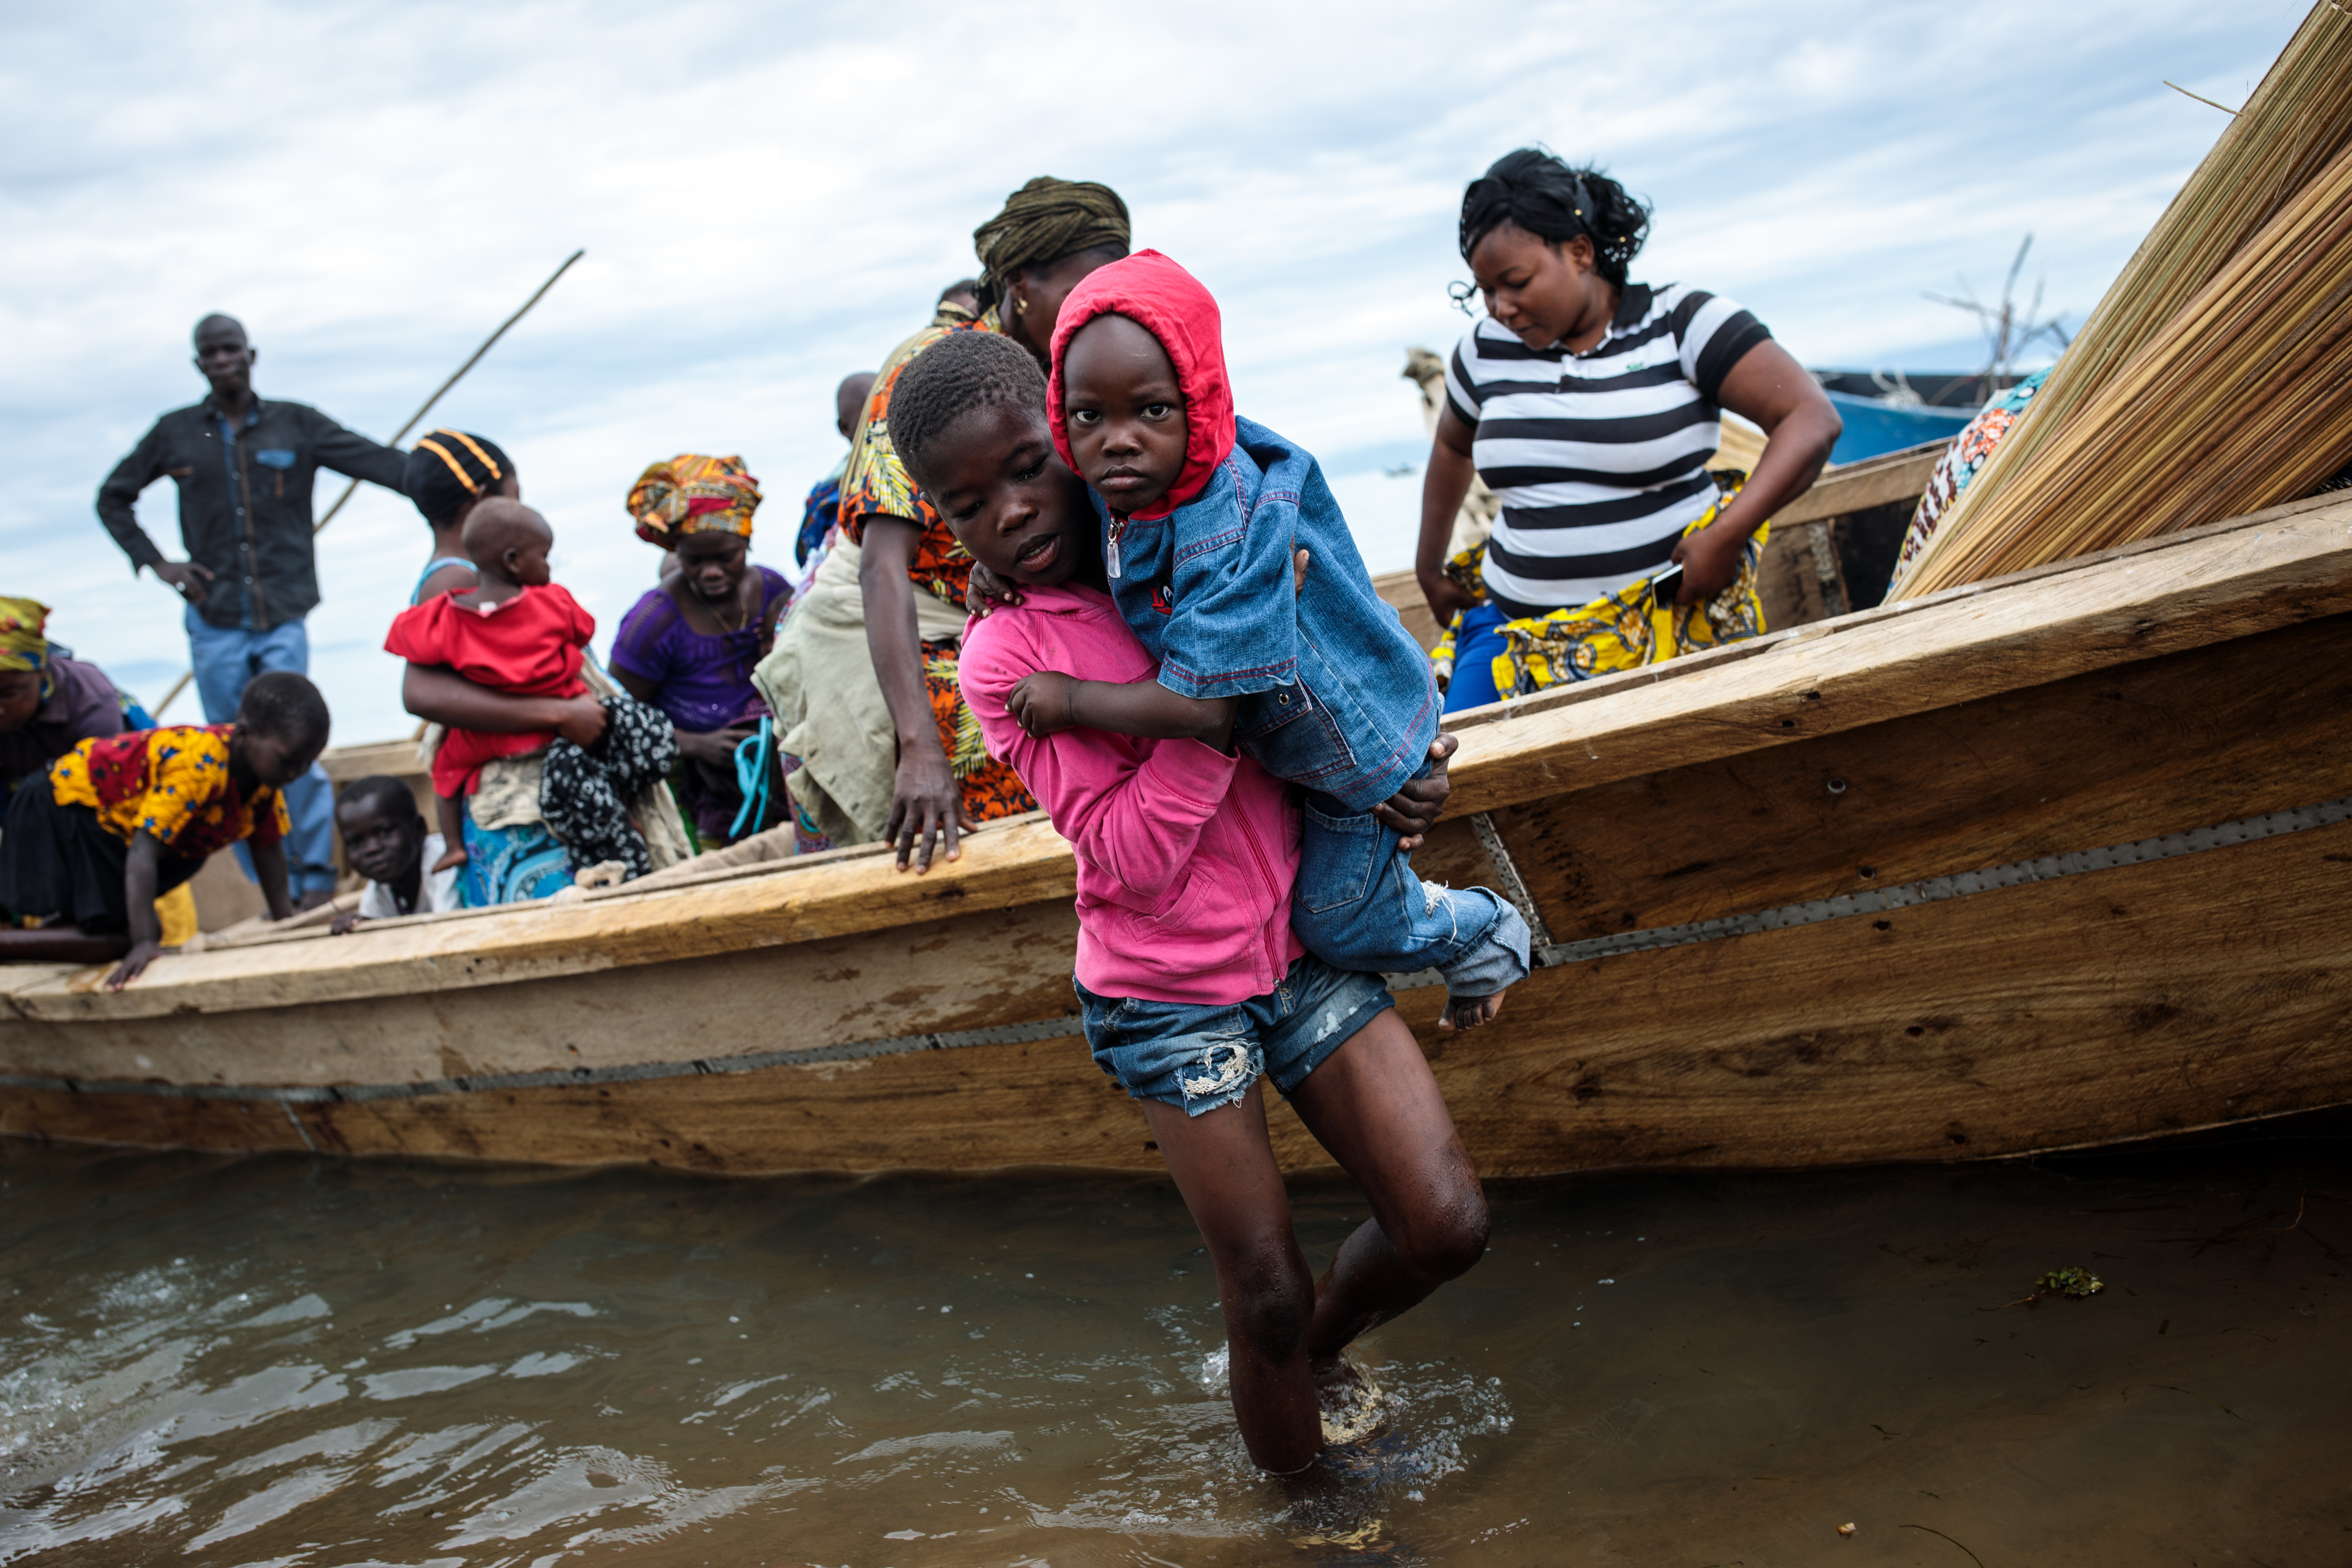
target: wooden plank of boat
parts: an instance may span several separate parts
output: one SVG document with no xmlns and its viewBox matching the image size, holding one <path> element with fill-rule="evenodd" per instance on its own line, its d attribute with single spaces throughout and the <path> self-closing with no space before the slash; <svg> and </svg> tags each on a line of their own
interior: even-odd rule
<svg viewBox="0 0 2352 1568">
<path fill-rule="evenodd" d="M 2352 676 L 2352 503 L 2320 500 L 2007 584 L 1982 585 L 1502 708 L 1466 726 L 1455 799 L 1484 809 L 1557 946 L 1496 1026 L 1455 1046 L 1438 1067 L 1473 1154 L 1496 1173 L 1637 1162 L 1761 1165 L 1992 1155 L 2131 1137 L 2352 1098 L 2343 1023 L 2352 994 L 2341 942 L 2352 754 L 2327 729 Z M 722 1170 L 1156 1163 L 1142 1127 L 1072 1039 L 1068 851 L 1034 821 L 976 836 L 962 863 L 917 880 L 868 853 L 557 906 L 494 910 L 165 960 L 127 993 L 97 992 L 97 971 L 16 971 L 0 979 L 0 1131 L 98 1142 L 585 1162 L 640 1159 Z M 1468 823 L 1447 821 L 1424 852 L 1425 875 L 1504 882 Z M 1440 995 L 1424 985 L 1401 1000 L 1426 1043 Z M 1276 1141 L 1295 1164 L 1322 1158 L 1285 1111 Z"/>
</svg>

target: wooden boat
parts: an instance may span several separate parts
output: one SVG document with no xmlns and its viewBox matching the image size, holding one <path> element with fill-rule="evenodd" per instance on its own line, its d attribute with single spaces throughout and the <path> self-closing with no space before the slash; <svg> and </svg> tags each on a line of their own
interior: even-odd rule
<svg viewBox="0 0 2352 1568">
<path fill-rule="evenodd" d="M 2005 1156 L 2142 1137 L 2352 1101 L 2352 498 L 2321 498 L 2095 558 L 1785 630 L 1737 647 L 1464 716 L 1452 810 L 1418 862 L 1429 878 L 1497 887 L 1536 917 L 1545 960 L 1491 1027 L 1450 1043 L 1435 1068 L 1471 1152 L 1490 1175 L 1617 1166 L 1803 1166 Z M 717 1172 L 1158 1165 L 1142 1116 L 1087 1059 L 1070 994 L 1072 858 L 1048 823 L 1029 817 L 971 837 L 961 862 L 918 879 L 870 850 L 676 871 L 581 901 L 386 922 L 341 939 L 311 932 L 164 959 L 121 994 L 98 989 L 100 970 L 17 966 L 0 974 L 0 1131 L 115 1144 L 574 1163 L 641 1162 Z M 1434 1056 L 1440 991 L 1421 975 L 1399 981 L 1400 1008 Z M 1294 1167 L 1325 1159 L 1288 1111 L 1275 1111 L 1277 1148 Z"/>
</svg>

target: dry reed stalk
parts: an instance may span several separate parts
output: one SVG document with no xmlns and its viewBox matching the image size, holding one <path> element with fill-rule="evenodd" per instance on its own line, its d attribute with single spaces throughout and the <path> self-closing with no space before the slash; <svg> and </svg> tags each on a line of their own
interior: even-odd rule
<svg viewBox="0 0 2352 1568">
<path fill-rule="evenodd" d="M 1999 506 L 1986 510 L 1903 585 L 1911 596 L 2255 510 L 2304 494 L 2340 467 L 2352 445 L 2352 148 L 2348 148 L 2286 205 L 2137 355 L 2119 369 L 2013 478 Z"/>
<path fill-rule="evenodd" d="M 2010 534 L 2006 492 L 2032 472 L 2123 369 L 2178 318 L 2267 224 L 2352 141 L 2352 11 L 2332 0 L 2319 0 L 2280 57 L 2134 255 L 2000 447 L 1940 522 L 1936 536 L 1895 588 L 1909 597 L 1979 576 L 1946 561 L 1981 528 Z M 2063 558 L 2063 551 L 2041 555 L 2034 563 Z"/>
</svg>

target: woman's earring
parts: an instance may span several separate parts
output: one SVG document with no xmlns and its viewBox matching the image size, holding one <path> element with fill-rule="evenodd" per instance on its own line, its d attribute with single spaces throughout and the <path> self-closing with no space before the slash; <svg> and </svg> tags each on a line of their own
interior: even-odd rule
<svg viewBox="0 0 2352 1568">
<path fill-rule="evenodd" d="M 1016 299 L 1014 303 L 1016 314 L 1025 315 L 1029 307 L 1025 297 Z"/>
</svg>

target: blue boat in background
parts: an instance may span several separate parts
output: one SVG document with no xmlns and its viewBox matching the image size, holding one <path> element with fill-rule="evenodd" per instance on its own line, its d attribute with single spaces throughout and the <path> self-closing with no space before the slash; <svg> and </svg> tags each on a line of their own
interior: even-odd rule
<svg viewBox="0 0 2352 1568">
<path fill-rule="evenodd" d="M 1965 427 L 1976 414 L 1977 408 L 1901 403 L 1824 388 L 1845 426 L 1829 458 L 1832 464 L 1846 464 L 1931 441 L 1947 440 Z"/>
</svg>

